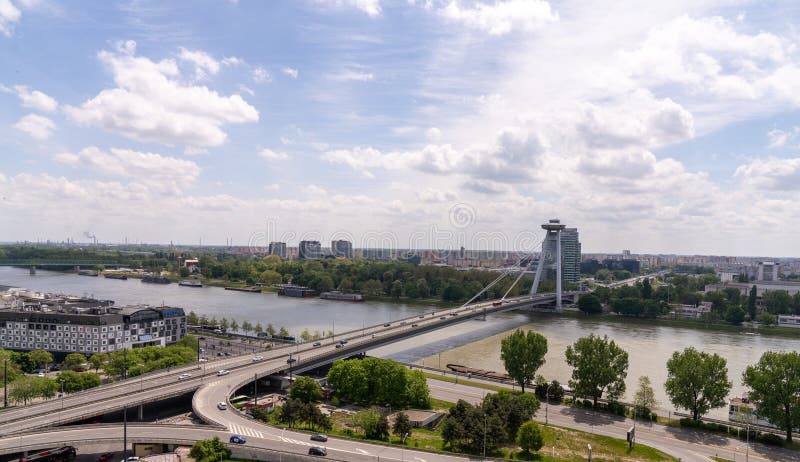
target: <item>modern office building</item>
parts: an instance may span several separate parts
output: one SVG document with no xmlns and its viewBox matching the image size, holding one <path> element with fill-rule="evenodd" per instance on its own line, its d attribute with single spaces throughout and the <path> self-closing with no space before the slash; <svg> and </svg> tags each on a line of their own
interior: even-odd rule
<svg viewBox="0 0 800 462">
<path fill-rule="evenodd" d="M 767 261 L 758 263 L 756 280 L 761 281 L 779 281 L 779 264 L 775 262 Z"/>
<path fill-rule="evenodd" d="M 351 241 L 341 240 L 333 240 L 331 243 L 331 254 L 335 257 L 353 258 L 353 249 Z"/>
<path fill-rule="evenodd" d="M 555 260 L 557 252 L 556 245 L 557 236 L 560 236 L 561 246 L 560 245 L 561 257 L 561 270 L 562 282 L 579 283 L 580 277 L 581 245 L 579 241 L 579 236 L 577 228 L 567 228 L 562 226 L 561 230 L 552 229 L 547 235 L 542 245 L 542 250 L 545 263 L 545 276 L 547 279 L 554 280 L 556 276 L 556 264 Z M 552 225 L 557 226 L 560 222 L 557 220 L 552 220 L 548 226 Z"/>
<path fill-rule="evenodd" d="M 66 302 L 62 299 L 52 298 L 41 300 L 36 304 L 22 302 L 0 309 L 0 347 L 11 350 L 26 351 L 42 349 L 57 354 L 79 353 L 90 354 L 154 345 L 164 346 L 176 343 L 186 335 L 186 325 L 185 314 L 182 308 L 166 307 L 153 307 L 145 305 L 120 307 L 106 306 L 83 306 Z"/>
<path fill-rule="evenodd" d="M 299 245 L 299 258 L 307 260 L 313 260 L 322 258 L 322 254 L 321 245 L 319 241 L 301 241 Z"/>
<path fill-rule="evenodd" d="M 277 255 L 284 261 L 287 257 L 287 247 L 285 242 L 270 242 L 268 248 L 268 255 Z"/>
</svg>

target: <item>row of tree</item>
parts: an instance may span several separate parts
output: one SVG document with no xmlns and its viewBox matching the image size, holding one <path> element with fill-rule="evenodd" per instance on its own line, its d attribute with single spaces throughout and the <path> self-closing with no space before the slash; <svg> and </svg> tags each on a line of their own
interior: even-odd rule
<svg viewBox="0 0 800 462">
<path fill-rule="evenodd" d="M 266 329 L 259 321 L 255 325 L 250 322 L 245 320 L 241 324 L 234 319 L 230 320 L 224 317 L 218 320 L 213 316 L 209 319 L 205 314 L 199 315 L 191 310 L 187 315 L 186 320 L 187 324 L 197 326 L 214 329 L 217 328 L 227 331 L 236 332 L 242 332 L 248 335 L 252 332 L 258 335 L 266 333 L 270 336 L 280 336 L 284 337 L 290 335 L 288 331 L 285 327 L 276 328 L 272 323 L 267 323 Z M 310 341 L 313 334 L 308 333 Z"/>
<path fill-rule="evenodd" d="M 338 397 L 359 403 L 388 405 L 394 408 L 404 408 L 409 407 L 425 409 L 430 407 L 429 391 L 425 375 L 420 370 L 409 370 L 399 363 L 389 360 L 370 357 L 360 360 L 338 360 L 333 363 L 327 375 L 328 382 L 336 391 Z"/>
<path fill-rule="evenodd" d="M 747 367 L 742 377 L 742 383 L 750 389 L 750 398 L 758 405 L 758 414 L 786 432 L 786 440 L 791 442 L 793 429 L 800 427 L 800 352 L 765 352 L 757 364 Z M 668 378 L 664 385 L 666 392 L 674 406 L 690 411 L 695 422 L 711 409 L 724 406 L 732 385 L 729 379 L 726 360 L 717 354 L 711 354 L 689 347 L 681 351 L 675 351 L 666 364 Z M 596 408 L 599 397 L 614 402 L 624 396 L 628 365 L 628 354 L 611 339 L 592 335 L 581 338 L 565 349 L 566 361 L 573 369 L 569 384 L 573 388 L 575 396 L 591 398 Z M 531 383 L 547 352 L 547 340 L 540 334 L 518 330 L 501 342 L 501 356 L 508 374 L 523 388 Z M 646 376 L 634 399 L 636 405 L 652 406 L 652 389 Z"/>
</svg>

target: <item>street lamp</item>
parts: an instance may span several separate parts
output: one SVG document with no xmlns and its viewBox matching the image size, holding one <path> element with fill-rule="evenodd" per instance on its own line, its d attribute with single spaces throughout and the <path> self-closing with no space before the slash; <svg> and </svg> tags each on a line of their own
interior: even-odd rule
<svg viewBox="0 0 800 462">
<path fill-rule="evenodd" d="M 549 384 L 548 385 L 546 391 L 546 420 L 545 424 L 548 425 L 548 421 L 549 401 L 549 392 L 551 385 L 552 387 L 552 382 Z"/>
<path fill-rule="evenodd" d="M 488 418 L 486 413 L 484 410 L 484 427 L 483 448 L 483 460 L 485 460 L 486 456 L 486 450 L 487 430 L 487 418 Z"/>
<path fill-rule="evenodd" d="M 4 361 L 4 408 L 8 408 L 7 387 L 7 366 L 8 360 L 7 357 Z"/>
</svg>

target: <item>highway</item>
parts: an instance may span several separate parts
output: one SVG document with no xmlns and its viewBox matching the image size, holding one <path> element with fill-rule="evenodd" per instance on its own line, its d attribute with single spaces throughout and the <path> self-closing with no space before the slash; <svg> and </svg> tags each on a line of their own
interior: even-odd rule
<svg viewBox="0 0 800 462">
<path fill-rule="evenodd" d="M 338 334 L 333 338 L 320 341 L 321 345 L 316 347 L 310 342 L 279 347 L 259 353 L 265 360 L 253 363 L 251 354 L 218 360 L 211 363 L 187 365 L 105 385 L 64 397 L 27 406 L 8 409 L 0 412 L 0 435 L 4 435 L 73 422 L 158 401 L 192 392 L 198 389 L 221 369 L 226 369 L 250 378 L 278 373 L 288 370 L 287 360 L 291 357 L 297 361 L 292 368 L 300 371 L 312 368 L 333 360 L 347 357 L 412 336 L 438 329 L 477 316 L 513 309 L 552 298 L 553 294 L 540 294 L 509 299 L 504 303 L 485 302 L 457 308 L 451 308 L 391 322 L 389 326 L 379 325 Z M 193 374 L 189 379 L 179 381 L 178 376 L 183 373 Z M 347 339 L 348 343 L 339 348 L 335 346 L 343 339 Z"/>
</svg>

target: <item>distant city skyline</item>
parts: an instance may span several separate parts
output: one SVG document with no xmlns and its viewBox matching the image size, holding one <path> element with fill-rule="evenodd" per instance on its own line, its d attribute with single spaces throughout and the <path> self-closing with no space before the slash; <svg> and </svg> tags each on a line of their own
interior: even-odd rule
<svg viewBox="0 0 800 462">
<path fill-rule="evenodd" d="M 581 0 L 310 0 L 255 2 L 219 1 L 203 5 L 149 1 L 76 4 L 55 0 L 0 0 L 0 167 L 0 241 L 87 239 L 102 242 L 248 243 L 292 233 L 291 242 L 346 240 L 363 243 L 391 231 L 400 247 L 419 241 L 430 249 L 445 241 L 458 247 L 491 235 L 507 242 L 507 250 L 534 250 L 543 236 L 538 225 L 553 217 L 579 230 L 584 252 L 638 251 L 651 254 L 800 256 L 800 123 L 800 49 L 795 26 L 800 20 L 800 7 L 791 2 L 704 0 L 657 2 Z"/>
</svg>

